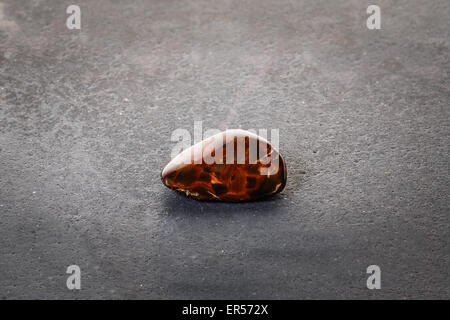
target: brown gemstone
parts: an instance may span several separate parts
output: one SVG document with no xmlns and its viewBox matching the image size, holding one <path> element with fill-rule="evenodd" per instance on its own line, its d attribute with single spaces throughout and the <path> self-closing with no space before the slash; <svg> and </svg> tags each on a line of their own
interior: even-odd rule
<svg viewBox="0 0 450 320">
<path fill-rule="evenodd" d="M 282 191 L 286 183 L 287 174 L 285 162 L 279 153 L 265 139 L 250 132 L 242 130 L 227 130 L 204 140 L 185 150 L 172 159 L 164 168 L 161 174 L 161 179 L 167 187 L 184 193 L 189 196 L 199 200 L 211 200 L 235 202 L 257 200 Z"/>
</svg>

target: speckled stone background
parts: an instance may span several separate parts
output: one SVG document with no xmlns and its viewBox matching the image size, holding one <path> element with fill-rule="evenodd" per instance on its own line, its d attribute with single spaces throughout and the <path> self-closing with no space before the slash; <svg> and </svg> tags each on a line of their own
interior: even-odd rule
<svg viewBox="0 0 450 320">
<path fill-rule="evenodd" d="M 323 0 L 118 1 L 0 0 L 0 298 L 90 299 L 95 298 L 246 298 L 250 299 L 365 298 L 450 298 L 449 263 L 450 2 L 446 0 L 327 1 Z M 289 181 L 285 190 L 271 201 L 237 204 L 203 203 L 190 200 L 164 187 L 158 176 L 174 145 L 169 136 L 177 127 L 193 131 L 194 120 L 203 120 L 203 128 L 280 128 L 280 150 L 287 161 Z M 73 263 L 82 267 L 81 291 L 69 291 L 66 287 L 66 268 Z M 366 8 L 370 4 L 381 5 L 382 30 L 366 29 Z M 382 269 L 382 290 L 366 289 L 366 268 L 373 263 Z M 73 3 L 81 7 L 81 30 L 68 30 L 66 8 Z"/>
</svg>

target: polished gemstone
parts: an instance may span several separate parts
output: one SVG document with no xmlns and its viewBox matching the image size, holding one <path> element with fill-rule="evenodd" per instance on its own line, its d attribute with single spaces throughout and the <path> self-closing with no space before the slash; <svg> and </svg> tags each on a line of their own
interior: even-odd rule
<svg viewBox="0 0 450 320">
<path fill-rule="evenodd" d="M 285 162 L 277 150 L 266 140 L 259 136 L 248 131 L 240 130 L 227 130 L 204 140 L 183 151 L 171 160 L 164 168 L 161 174 L 162 181 L 169 188 L 182 192 L 191 197 L 200 200 L 210 200 L 235 202 L 255 200 L 270 196 L 283 190 L 285 186 L 287 175 Z"/>
</svg>

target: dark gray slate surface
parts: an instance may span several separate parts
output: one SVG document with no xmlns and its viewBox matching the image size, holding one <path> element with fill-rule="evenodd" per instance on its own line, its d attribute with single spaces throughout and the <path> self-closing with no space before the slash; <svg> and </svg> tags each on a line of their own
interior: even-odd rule
<svg viewBox="0 0 450 320">
<path fill-rule="evenodd" d="M 450 2 L 446 0 L 420 1 L 377 1 L 382 11 L 382 30 L 370 31 L 365 25 L 367 1 L 270 1 L 266 0 L 238 1 L 44 1 L 2 0 L 0 10 L 0 298 L 449 298 L 449 197 Z M 171 134 L 177 127 L 193 131 L 194 120 L 203 120 L 203 128 L 280 128 L 280 150 L 287 160 L 289 180 L 286 190 L 272 201 L 240 204 L 200 203 L 178 195 L 163 186 L 158 176 L 172 149 Z M 77 292 L 66 290 L 66 268 L 73 263 L 82 268 L 82 290 Z M 382 268 L 382 290 L 372 292 L 366 288 L 366 268 L 373 263 Z M 66 29 L 66 6 L 79 3 L 82 13 L 81 31 Z"/>
</svg>

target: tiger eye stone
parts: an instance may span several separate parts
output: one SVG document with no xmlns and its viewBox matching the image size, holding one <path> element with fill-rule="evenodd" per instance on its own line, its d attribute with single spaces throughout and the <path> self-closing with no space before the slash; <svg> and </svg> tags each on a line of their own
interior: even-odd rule
<svg viewBox="0 0 450 320">
<path fill-rule="evenodd" d="M 285 162 L 277 150 L 271 146 L 267 140 L 248 131 L 240 130 L 227 130 L 204 140 L 185 150 L 172 159 L 163 169 L 161 176 L 162 181 L 167 187 L 184 193 L 189 196 L 198 200 L 239 202 L 256 200 L 273 195 L 283 190 L 286 184 L 287 174 Z"/>
</svg>

